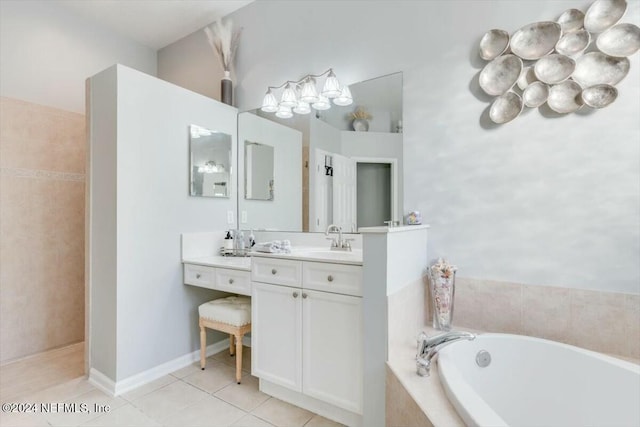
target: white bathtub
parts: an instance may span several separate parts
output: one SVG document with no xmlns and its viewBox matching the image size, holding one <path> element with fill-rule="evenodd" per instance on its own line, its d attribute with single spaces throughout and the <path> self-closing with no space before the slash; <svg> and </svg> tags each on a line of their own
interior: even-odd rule
<svg viewBox="0 0 640 427">
<path fill-rule="evenodd" d="M 587 350 L 553 341 L 516 335 L 500 334 L 482 334 L 472 341 L 460 341 L 442 349 L 438 357 L 438 370 L 447 396 L 467 426 L 496 426 L 531 427 L 556 426 L 561 427 L 606 426 L 640 426 L 640 366 Z M 481 368 L 476 362 L 476 355 L 481 350 L 489 351 L 492 361 L 487 367 Z"/>
</svg>

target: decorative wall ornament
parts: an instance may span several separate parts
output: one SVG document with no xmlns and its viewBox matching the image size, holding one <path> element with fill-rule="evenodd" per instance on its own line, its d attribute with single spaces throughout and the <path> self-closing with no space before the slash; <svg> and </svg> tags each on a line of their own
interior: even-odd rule
<svg viewBox="0 0 640 427">
<path fill-rule="evenodd" d="M 568 9 L 559 16 L 556 22 L 546 21 L 525 25 L 512 34 L 500 29 L 492 29 L 482 37 L 479 47 L 479 56 L 488 62 L 479 74 L 479 85 L 488 95 L 497 96 L 490 107 L 489 116 L 492 121 L 499 124 L 506 123 L 517 117 L 525 107 L 538 108 L 546 104 L 552 110 L 561 114 L 572 113 L 585 106 L 596 109 L 603 108 L 614 102 L 619 92 L 614 86 L 627 76 L 630 68 L 628 57 L 640 50 L 640 27 L 630 23 L 619 23 L 627 9 L 627 0 L 595 0 L 584 13 L 578 9 Z"/>
</svg>

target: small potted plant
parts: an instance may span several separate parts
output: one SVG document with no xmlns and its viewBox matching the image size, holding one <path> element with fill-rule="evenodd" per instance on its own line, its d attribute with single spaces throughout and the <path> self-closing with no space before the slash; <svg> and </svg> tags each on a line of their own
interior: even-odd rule
<svg viewBox="0 0 640 427">
<path fill-rule="evenodd" d="M 368 131 L 369 127 L 369 120 L 373 117 L 362 107 L 358 107 L 354 112 L 350 113 L 350 117 L 353 121 L 352 122 L 352 126 L 355 131 Z"/>
</svg>

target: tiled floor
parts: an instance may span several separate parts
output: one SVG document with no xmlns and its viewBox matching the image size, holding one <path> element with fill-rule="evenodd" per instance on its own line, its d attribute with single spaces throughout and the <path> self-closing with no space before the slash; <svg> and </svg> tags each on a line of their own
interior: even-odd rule
<svg viewBox="0 0 640 427">
<path fill-rule="evenodd" d="M 46 403 L 76 403 L 78 408 L 82 408 L 81 404 L 86 404 L 86 411 L 30 414 L 1 412 L 0 417 L 1 427 L 18 426 L 103 426 L 107 427 L 128 426 L 165 426 L 169 427 L 216 426 L 260 427 L 264 426 L 299 427 L 340 426 L 337 423 L 262 393 L 258 389 L 258 380 L 250 375 L 250 348 L 244 348 L 243 366 L 244 374 L 240 386 L 235 381 L 235 359 L 225 351 L 208 358 L 206 370 L 201 371 L 198 364 L 193 364 L 118 397 L 111 397 L 92 386 L 83 376 L 47 389 L 16 399 L 11 402 Z M 110 407 L 109 412 L 100 412 L 95 408 Z M 10 395 L 10 386 L 5 388 L 6 395 Z M 3 397 L 2 404 L 8 403 Z"/>
</svg>

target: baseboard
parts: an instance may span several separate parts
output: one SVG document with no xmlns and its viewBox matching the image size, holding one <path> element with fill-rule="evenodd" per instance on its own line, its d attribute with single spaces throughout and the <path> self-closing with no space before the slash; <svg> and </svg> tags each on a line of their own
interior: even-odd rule
<svg viewBox="0 0 640 427">
<path fill-rule="evenodd" d="M 265 380 L 259 379 L 259 389 L 261 392 L 315 413 L 336 422 L 353 427 L 361 427 L 363 424 L 363 416 L 311 397 Z"/>
<path fill-rule="evenodd" d="M 104 392 L 113 396 L 117 396 L 132 390 L 200 360 L 200 350 L 189 353 L 152 368 L 122 380 L 115 382 L 98 370 L 91 368 L 89 374 L 89 382 Z M 228 348 L 229 344 L 228 339 L 223 339 L 206 347 L 206 356 L 208 357 Z M 244 337 L 242 345 L 251 346 L 250 337 Z"/>
</svg>

